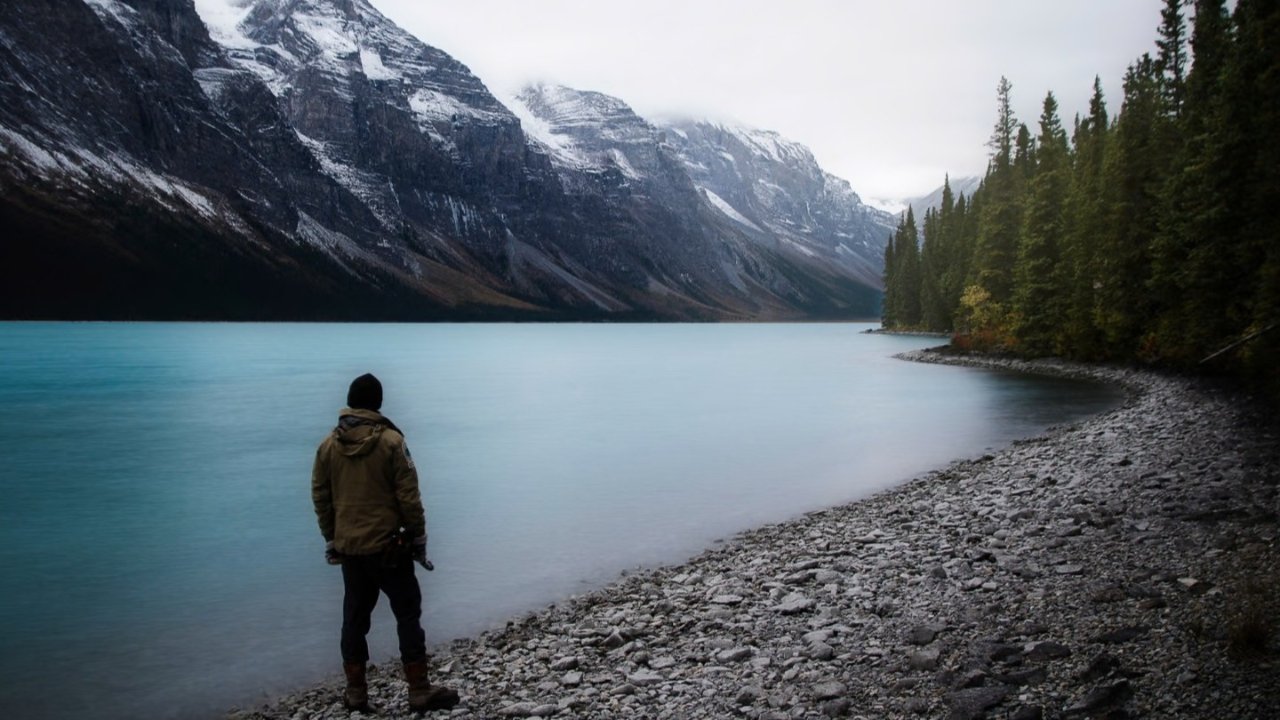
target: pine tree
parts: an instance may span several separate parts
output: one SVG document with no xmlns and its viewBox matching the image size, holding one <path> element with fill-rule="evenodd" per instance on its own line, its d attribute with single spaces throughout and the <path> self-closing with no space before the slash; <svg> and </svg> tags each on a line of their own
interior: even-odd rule
<svg viewBox="0 0 1280 720">
<path fill-rule="evenodd" d="M 941 231 L 947 239 L 947 263 L 942 273 L 941 286 L 945 304 L 946 331 L 954 331 L 956 314 L 969 272 L 972 259 L 976 224 L 973 220 L 972 205 L 962 193 L 952 204 L 949 184 L 944 189 L 944 196 L 940 219 Z"/>
<path fill-rule="evenodd" d="M 1165 5 L 1161 12 L 1161 24 L 1158 31 L 1156 67 L 1161 79 L 1161 89 L 1165 107 L 1172 115 L 1177 115 L 1181 112 L 1187 63 L 1187 51 L 1186 24 L 1182 9 L 1185 0 L 1165 0 Z"/>
<path fill-rule="evenodd" d="M 998 115 L 990 146 L 994 152 L 983 185 L 983 213 L 978 225 L 978 233 L 969 283 L 983 287 L 995 309 L 992 316 L 1001 316 L 1000 309 L 1006 307 L 1012 295 L 1013 280 L 1012 273 L 1021 221 L 1020 193 L 1023 185 L 1019 177 L 1029 161 L 1030 144 L 1025 136 L 1018 142 L 1015 156 L 1015 137 L 1024 135 L 1025 126 L 1019 127 L 1011 107 L 1010 93 L 1013 86 L 1002 76 L 998 89 Z"/>
<path fill-rule="evenodd" d="M 1191 320 L 1211 324 L 1208 336 L 1213 344 L 1201 350 L 1206 354 L 1253 335 L 1254 340 L 1221 357 L 1222 367 L 1230 369 L 1241 367 L 1280 393 L 1280 371 L 1276 371 L 1276 356 L 1270 352 L 1280 345 L 1280 276 L 1280 153 L 1275 144 L 1280 132 L 1280 62 L 1275 44 L 1280 36 L 1280 10 L 1273 0 L 1240 0 L 1234 13 L 1235 41 L 1222 75 L 1222 103 L 1212 145 L 1215 186 L 1228 216 L 1223 225 L 1231 235 L 1203 259 L 1192 253 L 1189 269 L 1196 288 L 1205 296 L 1196 306 Z M 1212 316 L 1206 314 L 1212 303 L 1218 306 Z"/>
<path fill-rule="evenodd" d="M 1012 306 L 1015 334 L 1022 352 L 1035 356 L 1051 354 L 1057 346 L 1057 338 L 1065 323 L 1064 304 L 1069 278 L 1060 264 L 1060 249 L 1065 234 L 1064 209 L 1070 176 L 1067 140 L 1058 115 L 1058 105 L 1051 91 L 1045 98 L 1039 125 L 1040 132 L 1035 146 L 1037 160 L 1034 175 L 1030 180 L 1015 272 L 1015 286 Z"/>
<path fill-rule="evenodd" d="M 921 328 L 930 331 L 940 331 L 948 328 L 942 287 L 942 277 L 947 261 L 946 239 L 941 232 L 938 212 L 931 208 L 926 211 L 921 230 L 920 272 L 921 294 Z M 947 186 L 944 180 L 944 193 Z"/>
<path fill-rule="evenodd" d="M 899 291 L 898 280 L 896 273 L 895 250 L 894 244 L 896 233 L 889 236 L 884 253 L 884 280 L 885 290 L 882 305 L 882 326 L 887 329 L 897 328 L 897 317 L 895 311 L 899 303 L 897 297 Z"/>
<path fill-rule="evenodd" d="M 1072 171 L 1065 212 L 1065 236 L 1062 250 L 1063 270 L 1070 278 L 1065 300 L 1064 323 L 1057 350 L 1059 354 L 1082 359 L 1095 359 L 1100 355 L 1101 346 L 1094 315 L 1096 302 L 1094 286 L 1099 276 L 1099 238 L 1106 233 L 1103 199 L 1103 161 L 1109 135 L 1108 116 L 1100 78 L 1095 77 L 1088 116 L 1078 121 L 1073 139 Z"/>
<path fill-rule="evenodd" d="M 1224 137 L 1227 105 L 1224 76 L 1232 49 L 1230 23 L 1223 0 L 1202 0 L 1198 3 L 1192 41 L 1195 62 L 1187 82 L 1187 101 L 1177 125 L 1184 140 L 1177 153 L 1175 167 L 1165 187 L 1157 237 L 1152 241 L 1153 268 L 1151 288 L 1159 316 L 1153 350 L 1164 360 L 1189 366 L 1207 353 L 1205 349 L 1230 333 L 1221 322 L 1222 295 L 1233 292 L 1213 280 L 1226 272 L 1215 266 L 1239 232 L 1231 206 L 1230 185 L 1237 181 L 1238 169 L 1226 164 Z"/>
<path fill-rule="evenodd" d="M 895 309 L 895 318 L 899 327 L 916 328 L 921 324 L 921 273 L 918 234 L 912 209 L 909 207 L 894 239 L 894 260 L 896 267 L 895 272 L 898 288 L 896 299 L 898 305 Z"/>
<path fill-rule="evenodd" d="M 1013 144 L 1018 125 L 1012 109 L 1011 98 L 1012 85 L 1006 77 L 1002 76 L 997 88 L 997 121 L 987 146 L 992 150 L 992 162 L 998 170 L 1010 165 L 1013 157 Z"/>
<path fill-rule="evenodd" d="M 1155 232 L 1158 197 L 1166 180 L 1169 157 L 1157 143 L 1164 112 L 1158 70 L 1150 56 L 1145 55 L 1126 72 L 1124 102 L 1104 159 L 1105 194 L 1105 233 L 1100 237 L 1096 317 L 1104 342 L 1104 352 L 1111 358 L 1128 358 L 1136 354 L 1141 337 L 1150 324 L 1152 306 L 1147 288 L 1151 273 L 1150 245 Z"/>
</svg>

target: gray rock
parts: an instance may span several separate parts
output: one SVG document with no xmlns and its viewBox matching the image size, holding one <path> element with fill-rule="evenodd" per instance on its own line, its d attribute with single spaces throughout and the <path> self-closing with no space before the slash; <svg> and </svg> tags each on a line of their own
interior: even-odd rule
<svg viewBox="0 0 1280 720">
<path fill-rule="evenodd" d="M 1147 611 L 1157 609 L 1165 608 L 1169 603 L 1161 597 L 1154 597 L 1141 600 L 1138 605 L 1139 609 Z"/>
<path fill-rule="evenodd" d="M 1146 634 L 1150 630 L 1145 626 L 1128 626 L 1097 635 L 1093 638 L 1093 642 L 1105 644 L 1118 644 L 1128 642 Z"/>
<path fill-rule="evenodd" d="M 960 674 L 956 680 L 952 683 L 956 689 L 979 687 L 983 686 L 990 675 L 985 670 L 979 669 L 973 669 Z"/>
<path fill-rule="evenodd" d="M 1103 710 L 1114 708 L 1126 702 L 1134 693 L 1128 680 L 1120 680 L 1093 689 L 1082 698 L 1066 708 L 1065 712 L 1066 716 L 1081 715 L 1092 715 Z"/>
<path fill-rule="evenodd" d="M 660 675 L 654 672 L 645 670 L 640 670 L 627 676 L 628 683 L 638 686 L 644 686 L 657 684 L 663 682 L 664 678 Z"/>
<path fill-rule="evenodd" d="M 760 686 L 754 685 L 742 687 L 736 695 L 734 701 L 736 705 L 741 706 L 753 704 L 762 697 L 763 692 Z"/>
<path fill-rule="evenodd" d="M 945 696 L 946 702 L 951 711 L 948 716 L 949 720 L 976 720 L 984 715 L 987 710 L 999 704 L 1009 693 L 1009 688 L 1002 686 L 992 686 L 959 690 L 949 693 Z"/>
<path fill-rule="evenodd" d="M 519 702 L 504 707 L 498 711 L 500 716 L 511 717 L 543 717 L 555 714 L 559 708 L 553 704 L 539 704 L 531 702 Z"/>
<path fill-rule="evenodd" d="M 1016 686 L 1033 685 L 1037 685 L 1044 682 L 1047 678 L 1047 674 L 1043 668 L 1035 667 L 1004 673 L 997 674 L 994 679 L 1001 684 Z"/>
<path fill-rule="evenodd" d="M 795 614 L 809 610 L 815 606 L 815 601 L 799 593 L 792 593 L 782 600 L 778 605 L 774 606 L 774 611 L 784 615 L 790 615 Z"/>
<path fill-rule="evenodd" d="M 751 658 L 754 653 L 753 649 L 746 647 L 739 647 L 718 652 L 715 655 L 717 662 L 727 663 L 740 662 Z"/>
<path fill-rule="evenodd" d="M 922 625 L 913 627 L 908 635 L 908 642 L 918 645 L 926 645 L 932 643 L 942 628 L 940 625 Z"/>
<path fill-rule="evenodd" d="M 903 705 L 904 712 L 911 714 L 924 714 L 928 712 L 930 708 L 929 702 L 923 698 L 914 697 L 906 700 Z"/>
<path fill-rule="evenodd" d="M 1212 588 L 1213 584 L 1205 581 L 1190 577 L 1182 577 L 1177 580 L 1178 584 L 1182 586 L 1184 589 L 1193 594 L 1203 594 Z"/>
<path fill-rule="evenodd" d="M 1050 660 L 1054 660 L 1071 656 L 1071 650 L 1067 646 L 1051 641 L 1042 641 L 1029 646 L 1025 654 L 1026 658 L 1034 662 L 1040 662 Z"/>
<path fill-rule="evenodd" d="M 815 571 L 813 578 L 816 583 L 825 584 L 841 581 L 844 577 L 841 573 L 831 570 L 822 569 Z"/>
<path fill-rule="evenodd" d="M 669 668 L 676 665 L 677 661 L 672 656 L 660 656 L 662 657 L 651 658 L 648 662 L 649 667 L 654 670 L 660 670 Z"/>
<path fill-rule="evenodd" d="M 580 664 L 580 658 L 576 656 L 566 656 L 555 661 L 550 665 L 550 669 L 554 671 L 561 672 L 578 668 Z"/>
<path fill-rule="evenodd" d="M 835 655 L 835 651 L 833 647 L 823 642 L 817 642 L 809 645 L 805 651 L 805 655 L 813 660 L 824 661 L 832 659 Z"/>
<path fill-rule="evenodd" d="M 802 638 L 803 641 L 810 644 L 829 641 L 833 634 L 832 630 L 826 629 L 822 630 L 816 630 L 805 634 Z"/>
<path fill-rule="evenodd" d="M 851 709 L 852 705 L 851 701 L 846 698 L 838 698 L 825 701 L 821 704 L 821 711 L 824 716 L 831 717 L 844 717 L 848 715 Z"/>
<path fill-rule="evenodd" d="M 908 660 L 909 665 L 912 669 L 930 671 L 936 669 L 938 665 L 940 655 L 940 651 L 936 649 L 923 649 L 911 653 Z"/>
<path fill-rule="evenodd" d="M 985 655 L 990 661 L 997 662 L 1014 662 L 1021 659 L 1024 651 L 1021 647 L 1005 643 L 993 643 L 986 646 L 985 651 Z"/>
<path fill-rule="evenodd" d="M 845 696 L 848 692 L 848 688 L 843 682 L 832 680 L 815 684 L 812 688 L 812 694 L 815 699 L 820 700 L 839 698 Z"/>
</svg>

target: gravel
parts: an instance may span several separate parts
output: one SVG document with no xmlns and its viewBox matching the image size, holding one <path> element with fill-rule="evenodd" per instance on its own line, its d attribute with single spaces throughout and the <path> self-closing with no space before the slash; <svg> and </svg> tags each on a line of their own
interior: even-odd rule
<svg viewBox="0 0 1280 720">
<path fill-rule="evenodd" d="M 679 566 L 649 569 L 481 635 L 434 649 L 433 680 L 458 689 L 463 702 L 438 717 L 679 718 L 795 719 L 800 718 L 1280 718 L 1280 493 L 1280 441 L 1275 418 L 1252 400 L 1209 382 L 1112 367 L 956 357 L 926 351 L 901 356 L 916 361 L 968 364 L 1099 380 L 1122 385 L 1129 395 L 1120 408 L 976 459 L 965 459 L 865 500 L 750 531 Z M 339 678 L 257 709 L 231 711 L 230 719 L 343 717 Z M 398 667 L 389 662 L 370 670 L 370 697 L 380 718 L 409 717 Z"/>
</svg>

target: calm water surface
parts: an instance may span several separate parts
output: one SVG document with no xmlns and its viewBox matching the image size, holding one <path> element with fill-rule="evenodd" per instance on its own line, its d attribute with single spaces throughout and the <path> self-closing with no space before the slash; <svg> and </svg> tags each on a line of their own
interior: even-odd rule
<svg viewBox="0 0 1280 720">
<path fill-rule="evenodd" d="M 308 493 L 313 448 L 334 424 L 350 379 L 370 370 L 384 381 L 386 413 L 404 430 L 422 476 L 436 573 L 421 573 L 429 643 L 474 634 L 511 616 L 602 585 L 629 567 L 679 562 L 737 531 L 861 497 L 925 471 L 1112 406 L 1119 393 L 1096 385 L 891 360 L 892 353 L 935 344 L 938 340 L 861 334 L 869 325 L 450 325 L 0 324 L 0 577 L 0 717 L 201 717 L 248 705 L 339 672 L 340 573 L 326 564 Z M 376 661 L 394 656 L 393 620 L 383 602 L 370 639 Z"/>
</svg>

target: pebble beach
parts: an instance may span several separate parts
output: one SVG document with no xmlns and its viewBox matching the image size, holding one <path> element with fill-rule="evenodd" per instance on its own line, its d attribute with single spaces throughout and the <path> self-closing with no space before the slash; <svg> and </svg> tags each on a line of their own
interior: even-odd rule
<svg viewBox="0 0 1280 720">
<path fill-rule="evenodd" d="M 899 356 L 908 361 L 955 363 L 1092 379 L 1123 386 L 1128 398 L 1119 408 L 982 456 L 962 460 L 860 501 L 745 532 L 677 566 L 637 570 L 601 589 L 509 621 L 505 627 L 432 649 L 432 681 L 458 689 L 463 702 L 430 718 L 800 718 L 1237 718 L 1280 718 L 1280 434 L 1273 409 L 1208 381 L 1115 367 L 953 356 L 925 350 Z M 336 651 L 333 680 L 256 708 L 231 710 L 232 719 L 410 717 L 398 661 L 378 662 L 370 671 L 371 716 L 342 709 Z"/>
</svg>

